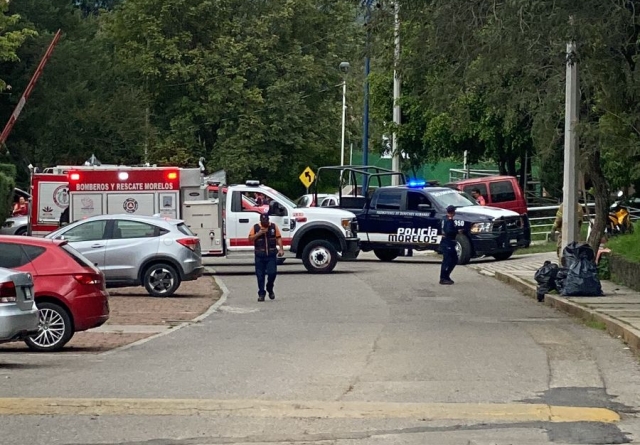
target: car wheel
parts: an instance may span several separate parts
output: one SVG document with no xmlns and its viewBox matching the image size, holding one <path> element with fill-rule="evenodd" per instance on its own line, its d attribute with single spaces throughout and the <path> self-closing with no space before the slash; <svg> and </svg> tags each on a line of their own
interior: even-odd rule
<svg viewBox="0 0 640 445">
<path fill-rule="evenodd" d="M 61 350 L 72 337 L 74 332 L 70 316 L 66 310 L 61 306 L 54 303 L 45 302 L 41 303 L 36 303 L 39 311 L 39 333 L 25 339 L 25 342 L 30 349 L 39 352 L 53 352 Z"/>
<path fill-rule="evenodd" d="M 27 234 L 27 229 L 26 227 L 22 227 L 17 230 L 16 229 L 15 235 L 18 236 L 26 236 Z"/>
<path fill-rule="evenodd" d="M 323 240 L 316 240 L 310 242 L 303 250 L 302 257 L 303 263 L 307 271 L 311 273 L 329 273 L 333 271 L 337 263 L 338 257 L 338 253 L 335 247 L 330 242 Z"/>
<path fill-rule="evenodd" d="M 471 259 L 472 253 L 472 248 L 471 243 L 469 239 L 466 235 L 462 234 L 458 234 L 456 238 L 456 245 L 455 247 L 458 258 L 458 265 L 465 265 L 469 263 Z"/>
<path fill-rule="evenodd" d="M 398 257 L 400 253 L 400 251 L 396 249 L 374 249 L 374 253 L 376 257 L 380 260 L 384 262 L 388 262 L 392 261 Z"/>
<path fill-rule="evenodd" d="M 180 277 L 175 268 L 165 263 L 161 263 L 157 264 L 153 264 L 147 268 L 143 276 L 143 284 L 147 292 L 154 297 L 168 297 L 173 295 L 180 285 L 181 282 Z"/>
<path fill-rule="evenodd" d="M 498 261 L 503 261 L 508 259 L 513 255 L 513 251 L 509 252 L 503 252 L 492 256 Z"/>
</svg>

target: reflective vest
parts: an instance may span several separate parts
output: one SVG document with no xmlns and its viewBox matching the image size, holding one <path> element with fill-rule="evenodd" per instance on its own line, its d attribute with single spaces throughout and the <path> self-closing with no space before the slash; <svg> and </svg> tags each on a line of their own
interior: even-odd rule
<svg viewBox="0 0 640 445">
<path fill-rule="evenodd" d="M 270 223 L 269 227 L 266 234 L 255 239 L 254 242 L 255 250 L 256 254 L 260 254 L 265 255 L 269 254 L 276 255 L 278 251 L 277 245 L 276 234 L 276 227 L 274 223 Z M 254 227 L 254 233 L 258 233 L 262 227 L 257 223 Z"/>
</svg>

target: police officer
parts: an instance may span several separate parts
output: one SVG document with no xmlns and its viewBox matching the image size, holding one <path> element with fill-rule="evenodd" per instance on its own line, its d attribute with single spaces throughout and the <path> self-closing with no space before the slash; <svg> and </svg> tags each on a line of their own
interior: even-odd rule
<svg viewBox="0 0 640 445">
<path fill-rule="evenodd" d="M 454 221 L 455 213 L 455 207 L 451 205 L 446 208 L 447 215 L 442 222 L 442 237 L 440 247 L 443 257 L 441 268 L 439 285 L 450 285 L 454 284 L 450 277 L 451 273 L 457 264 L 456 237 L 459 231 L 456 226 Z"/>
<path fill-rule="evenodd" d="M 267 291 L 271 300 L 275 299 L 274 284 L 277 273 L 277 257 L 284 255 L 281 233 L 278 227 L 275 223 L 270 223 L 269 216 L 266 212 L 260 215 L 260 224 L 255 224 L 249 235 L 249 240 L 254 243 L 255 249 L 255 271 L 258 283 L 258 301 L 261 302 L 265 300 Z M 265 292 L 265 274 L 267 279 Z"/>
</svg>

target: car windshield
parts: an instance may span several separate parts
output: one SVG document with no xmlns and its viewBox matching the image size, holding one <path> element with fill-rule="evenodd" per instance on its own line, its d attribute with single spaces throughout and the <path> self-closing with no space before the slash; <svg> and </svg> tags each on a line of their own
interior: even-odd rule
<svg viewBox="0 0 640 445">
<path fill-rule="evenodd" d="M 445 190 L 441 191 L 436 191 L 429 193 L 429 196 L 434 198 L 434 199 L 441 207 L 445 208 L 448 206 L 452 205 L 456 207 L 466 207 L 476 205 L 476 203 L 468 198 L 457 190 Z"/>
<path fill-rule="evenodd" d="M 284 195 L 271 188 L 265 186 L 265 190 L 268 190 L 273 197 L 279 202 L 284 205 L 294 208 L 295 208 L 299 207 L 293 201 Z"/>
</svg>

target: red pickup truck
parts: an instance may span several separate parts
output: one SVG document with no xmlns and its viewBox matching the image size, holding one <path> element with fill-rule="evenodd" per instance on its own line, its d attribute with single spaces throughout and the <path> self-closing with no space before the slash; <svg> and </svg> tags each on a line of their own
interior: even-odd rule
<svg viewBox="0 0 640 445">
<path fill-rule="evenodd" d="M 525 197 L 519 185 L 517 178 L 510 176 L 487 176 L 489 177 L 473 178 L 459 181 L 445 185 L 471 194 L 473 189 L 478 189 L 485 200 L 487 206 L 495 207 L 514 211 L 521 215 L 527 214 L 527 205 Z"/>
</svg>

